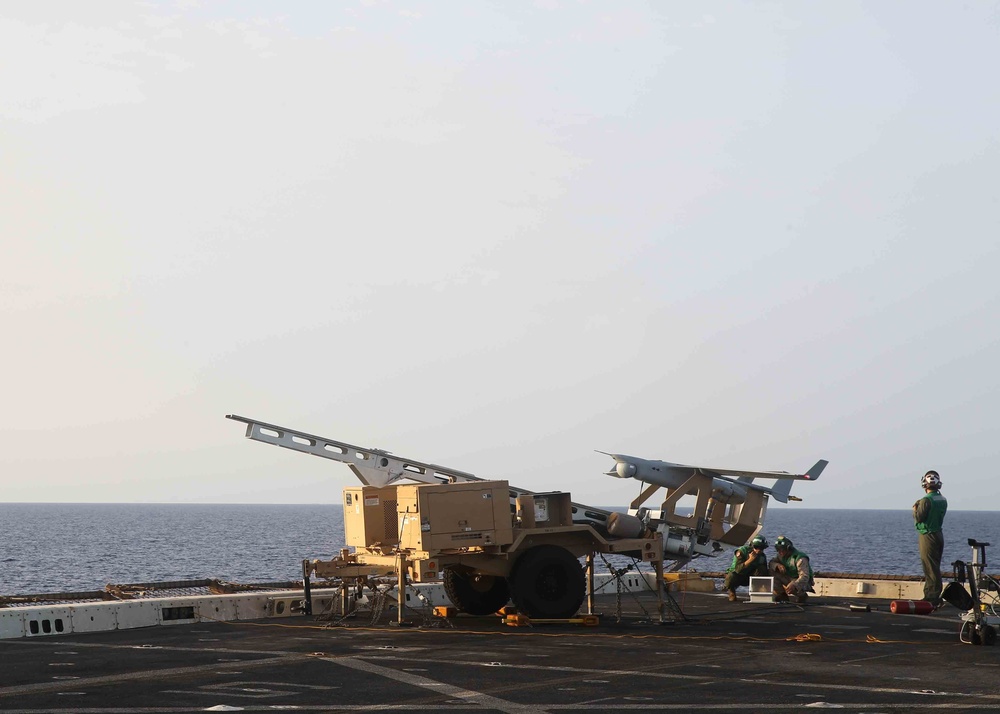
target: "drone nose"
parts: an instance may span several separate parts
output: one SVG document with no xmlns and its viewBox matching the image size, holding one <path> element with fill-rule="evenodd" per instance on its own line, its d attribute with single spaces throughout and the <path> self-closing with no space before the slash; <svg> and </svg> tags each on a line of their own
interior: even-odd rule
<svg viewBox="0 0 1000 714">
<path fill-rule="evenodd" d="M 628 462 L 621 461 L 616 464 L 616 471 L 619 478 L 634 478 L 636 473 L 636 469 L 635 465 Z"/>
</svg>

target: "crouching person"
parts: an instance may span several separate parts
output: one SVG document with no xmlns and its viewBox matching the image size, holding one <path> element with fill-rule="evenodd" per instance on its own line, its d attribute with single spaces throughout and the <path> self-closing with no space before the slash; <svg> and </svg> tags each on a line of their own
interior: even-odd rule
<svg viewBox="0 0 1000 714">
<path fill-rule="evenodd" d="M 813 592 L 814 577 L 808 556 L 794 547 L 793 541 L 782 535 L 775 540 L 776 556 L 769 564 L 771 574 L 774 579 L 774 591 L 775 601 L 785 601 L 792 599 L 798 603 L 806 603 L 809 592 Z"/>
<path fill-rule="evenodd" d="M 763 551 L 769 546 L 766 540 L 762 535 L 757 535 L 746 544 L 735 550 L 732 562 L 725 576 L 724 585 L 728 592 L 728 598 L 731 603 L 737 601 L 736 589 L 741 586 L 749 586 L 751 576 L 768 576 L 768 567 L 766 557 Z"/>
</svg>

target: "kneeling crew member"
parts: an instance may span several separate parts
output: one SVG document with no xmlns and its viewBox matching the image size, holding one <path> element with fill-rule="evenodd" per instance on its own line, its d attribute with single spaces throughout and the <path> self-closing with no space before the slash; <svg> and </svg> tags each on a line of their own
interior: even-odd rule
<svg viewBox="0 0 1000 714">
<path fill-rule="evenodd" d="M 763 551 L 769 546 L 766 540 L 762 535 L 757 535 L 749 542 L 735 551 L 732 562 L 725 577 L 724 585 L 728 592 L 728 598 L 730 602 L 735 602 L 737 598 L 735 590 L 740 586 L 749 586 L 751 576 L 768 576 L 768 570 L 766 558 Z"/>
<path fill-rule="evenodd" d="M 807 593 L 813 591 L 814 577 L 808 556 L 795 548 L 791 540 L 782 535 L 776 539 L 775 544 L 777 555 L 770 563 L 771 574 L 774 578 L 774 595 L 776 601 L 787 601 L 790 597 L 799 603 L 805 603 L 807 599 Z"/>
</svg>

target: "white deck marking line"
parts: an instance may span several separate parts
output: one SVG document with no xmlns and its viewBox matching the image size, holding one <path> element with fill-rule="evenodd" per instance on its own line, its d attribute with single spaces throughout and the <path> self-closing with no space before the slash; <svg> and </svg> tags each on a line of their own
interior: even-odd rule
<svg viewBox="0 0 1000 714">
<path fill-rule="evenodd" d="M 546 714 L 547 710 L 535 705 L 520 704 L 478 692 L 461 688 L 408 672 L 393 669 L 355 658 L 320 658 L 332 663 L 395 680 L 412 686 L 419 687 L 450 697 L 459 698 L 484 707 L 514 714 Z"/>
<path fill-rule="evenodd" d="M 701 681 L 707 685 L 716 680 L 718 676 L 702 675 L 687 675 L 661 672 L 654 669 L 634 670 L 581 668 L 565 666 L 541 666 L 521 664 L 509 664 L 504 666 L 513 669 L 574 673 L 579 674 L 592 674 L 604 676 L 624 676 L 641 677 L 649 679 L 672 679 Z M 764 685 L 822 690 L 851 691 L 866 693 L 912 695 L 929 696 L 913 688 L 895 688 L 813 682 L 769 680 L 758 677 L 754 679 Z M 1000 694 L 986 693 L 951 692 L 936 692 L 933 696 L 950 696 L 966 699 L 991 700 L 1000 700 Z M 460 662 L 437 659 L 423 659 L 422 663 L 436 663 L 471 666 L 483 666 L 479 662 Z M 391 659 L 386 656 L 380 659 Z"/>
<path fill-rule="evenodd" d="M 245 669 L 275 665 L 303 659 L 301 655 L 293 656 L 285 656 L 230 663 L 209 662 L 201 665 L 145 670 L 120 674 L 85 677 L 70 681 L 65 680 L 12 686 L 0 688 L 0 698 L 16 695 L 65 691 L 76 691 L 92 687 L 136 680 L 164 678 L 197 673 L 207 670 Z"/>
<path fill-rule="evenodd" d="M 590 674 L 602 676 L 648 676 L 666 679 L 674 679 L 700 681 L 711 681 L 718 677 L 708 675 L 678 674 L 648 669 L 636 670 L 585 668 L 562 665 L 522 664 L 505 664 L 504 667 L 511 669 L 518 669 L 543 672 L 550 672 L 576 674 Z M 447 665 L 458 665 L 480 667 L 486 666 L 483 662 L 468 660 L 464 661 L 435 658 L 422 658 L 420 662 Z M 685 667 L 699 663 L 693 659 L 674 664 L 664 665 L 657 665 L 661 669 L 667 667 Z M 389 661 L 403 658 L 381 656 L 377 659 Z"/>
<path fill-rule="evenodd" d="M 37 647 L 71 644 L 75 647 L 85 649 L 131 650 L 165 652 L 187 652 L 231 654 L 254 654 L 272 657 L 276 655 L 294 655 L 302 653 L 291 650 L 256 650 L 252 649 L 161 645 L 127 645 L 112 643 L 88 643 L 76 641 L 70 642 L 56 642 L 41 640 L 10 640 L 0 640 L 0 648 L 7 643 Z"/>
<path fill-rule="evenodd" d="M 862 658 L 855 659 L 851 660 L 846 660 L 840 663 L 840 665 L 849 664 L 874 660 L 892 657 L 896 657 L 903 656 L 904 653 L 888 653 L 890 654 L 885 654 Z"/>
<path fill-rule="evenodd" d="M 285 682 L 251 681 L 224 682 L 208 685 L 202 685 L 195 689 L 163 689 L 160 693 L 169 694 L 192 694 L 218 697 L 222 695 L 255 699 L 271 698 L 285 696 L 299 696 L 308 691 L 342 689 L 338 686 L 314 685 Z M 265 685 L 276 688 L 266 688 Z M 273 708 L 277 705 L 269 705 Z"/>
</svg>

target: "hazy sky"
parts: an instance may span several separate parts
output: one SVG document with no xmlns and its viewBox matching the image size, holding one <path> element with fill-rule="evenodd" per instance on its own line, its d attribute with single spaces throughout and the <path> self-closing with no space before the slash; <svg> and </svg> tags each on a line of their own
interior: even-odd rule
<svg viewBox="0 0 1000 714">
<path fill-rule="evenodd" d="M 577 502 L 624 505 L 639 485 L 602 476 L 612 462 L 594 449 L 710 466 L 803 471 L 821 457 L 831 461 L 820 482 L 795 487 L 805 507 L 908 508 L 919 495 L 918 477 L 936 467 L 953 509 L 1000 509 L 1000 81 L 1000 2 L 834 2 L 97 2 L 64 1 L 0 5 L 0 328 L 4 338 L 0 440 L 0 501 L 339 502 L 341 488 L 358 483 L 346 466 L 247 441 L 231 412 L 541 490 L 571 490 Z"/>
</svg>

